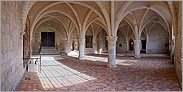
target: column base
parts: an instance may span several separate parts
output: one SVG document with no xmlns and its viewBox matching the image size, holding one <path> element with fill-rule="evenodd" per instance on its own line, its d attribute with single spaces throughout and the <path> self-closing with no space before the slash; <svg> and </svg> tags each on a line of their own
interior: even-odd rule
<svg viewBox="0 0 183 92">
<path fill-rule="evenodd" d="M 140 57 L 134 56 L 136 59 L 140 59 Z"/>
<path fill-rule="evenodd" d="M 84 60 L 84 57 L 78 57 L 79 60 Z"/>
<path fill-rule="evenodd" d="M 108 64 L 107 67 L 112 68 L 114 68 L 118 66 L 116 65 L 112 65 Z"/>
</svg>

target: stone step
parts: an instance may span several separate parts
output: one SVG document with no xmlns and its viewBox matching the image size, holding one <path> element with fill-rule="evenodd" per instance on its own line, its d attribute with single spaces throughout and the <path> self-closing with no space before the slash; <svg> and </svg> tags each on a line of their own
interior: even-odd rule
<svg viewBox="0 0 183 92">
<path fill-rule="evenodd" d="M 42 47 L 41 50 L 41 54 L 45 54 L 49 55 L 47 54 L 53 55 L 54 54 L 55 55 L 60 54 L 56 51 L 58 50 L 54 47 Z"/>
<path fill-rule="evenodd" d="M 55 49 L 55 47 L 41 47 L 41 49 Z"/>
</svg>

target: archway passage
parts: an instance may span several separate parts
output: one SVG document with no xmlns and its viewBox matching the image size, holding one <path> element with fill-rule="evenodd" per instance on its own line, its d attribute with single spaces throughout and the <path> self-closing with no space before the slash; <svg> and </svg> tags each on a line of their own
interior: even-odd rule
<svg viewBox="0 0 183 92">
<path fill-rule="evenodd" d="M 51 47 L 56 45 L 54 45 L 55 43 L 55 33 L 53 32 L 41 32 L 41 46 Z"/>
<path fill-rule="evenodd" d="M 146 53 L 146 40 L 141 40 L 142 46 L 142 50 L 141 51 L 142 53 Z"/>
<path fill-rule="evenodd" d="M 35 91 L 38 86 L 46 86 L 45 90 L 93 91 L 145 91 L 149 90 L 154 91 L 165 91 L 169 90 L 176 91 L 182 90 L 178 83 L 182 84 L 182 51 L 182 38 L 182 6 L 181 1 L 158 1 L 154 2 L 148 1 L 147 2 L 141 1 L 70 1 L 67 2 L 63 1 L 25 1 L 21 2 L 9 1 L 3 1 L 1 7 L 2 11 L 1 26 L 1 42 L 1 78 L 1 90 L 6 91 L 15 90 L 21 79 L 24 74 L 23 79 L 27 85 L 23 84 L 23 88 L 19 90 L 33 90 Z M 27 63 L 29 67 L 23 67 L 24 59 L 30 56 L 33 59 L 35 54 L 30 54 L 27 52 L 39 52 L 39 61 L 33 60 L 36 63 Z M 35 73 L 26 75 L 25 72 L 29 74 L 31 65 L 41 67 L 42 70 L 40 75 L 35 68 Z M 40 80 L 42 82 L 40 85 L 33 80 Z M 24 80 L 25 77 L 32 77 L 31 80 Z M 34 74 L 39 76 L 37 78 L 30 76 Z M 43 44 L 43 48 L 39 48 L 41 43 Z M 146 53 L 139 53 L 145 49 Z M 174 59 L 174 64 L 169 61 Z M 54 36 L 50 34 L 50 32 L 54 32 Z M 46 57 L 40 59 L 41 55 Z M 40 32 L 48 32 L 44 34 Z M 95 52 L 100 54 L 92 54 Z M 170 51 L 170 54 L 165 54 Z M 33 81 L 36 84 L 32 84 Z"/>
<path fill-rule="evenodd" d="M 108 47 L 108 41 L 106 39 L 107 34 L 105 30 L 103 29 L 101 30 L 100 31 L 97 35 L 97 49 L 98 53 L 107 53 Z"/>
<path fill-rule="evenodd" d="M 131 38 L 129 41 L 129 49 L 130 51 L 134 51 L 134 42 Z"/>
</svg>

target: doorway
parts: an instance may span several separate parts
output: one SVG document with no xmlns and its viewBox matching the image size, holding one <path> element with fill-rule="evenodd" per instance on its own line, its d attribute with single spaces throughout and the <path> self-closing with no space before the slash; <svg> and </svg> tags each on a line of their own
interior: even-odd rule
<svg viewBox="0 0 183 92">
<path fill-rule="evenodd" d="M 140 52 L 145 53 L 146 53 L 146 40 L 141 40 L 142 44 L 142 51 Z"/>
<path fill-rule="evenodd" d="M 51 47 L 54 46 L 55 40 L 55 32 L 41 32 L 41 46 Z"/>
<path fill-rule="evenodd" d="M 75 49 L 75 41 L 73 41 L 72 44 L 72 51 L 76 50 Z"/>
<path fill-rule="evenodd" d="M 132 39 L 130 39 L 129 42 L 129 50 L 133 51 L 134 49 L 134 43 Z"/>
</svg>

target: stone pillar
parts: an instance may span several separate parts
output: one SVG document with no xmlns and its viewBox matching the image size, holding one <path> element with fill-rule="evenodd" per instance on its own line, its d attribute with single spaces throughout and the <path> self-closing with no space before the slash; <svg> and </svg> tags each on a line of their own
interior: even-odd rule
<svg viewBox="0 0 183 92">
<path fill-rule="evenodd" d="M 139 40 L 134 40 L 134 48 L 135 52 L 135 56 L 138 60 L 140 57 L 140 45 L 141 41 Z"/>
<path fill-rule="evenodd" d="M 149 47 L 149 37 L 147 33 L 146 45 L 146 53 L 149 53 L 149 49 L 148 51 Z"/>
<path fill-rule="evenodd" d="M 174 62 L 174 39 L 172 39 L 171 42 L 170 55 L 171 61 Z"/>
<path fill-rule="evenodd" d="M 97 54 L 98 53 L 97 48 L 97 43 L 96 36 L 93 36 L 93 53 Z"/>
<path fill-rule="evenodd" d="M 85 38 L 79 38 L 79 57 L 78 57 L 80 60 L 84 59 L 84 54 L 85 50 L 84 52 L 85 46 Z"/>
<path fill-rule="evenodd" d="M 117 37 L 108 36 L 107 38 L 108 44 L 108 63 L 109 61 L 108 67 L 117 67 L 116 62 L 116 45 Z"/>
<path fill-rule="evenodd" d="M 126 52 L 128 52 L 129 48 L 129 42 L 130 41 L 126 40 L 126 45 L 127 47 Z"/>
<path fill-rule="evenodd" d="M 65 51 L 68 55 L 70 53 L 72 46 L 72 42 L 71 41 L 67 41 L 66 43 L 66 47 Z"/>
</svg>

